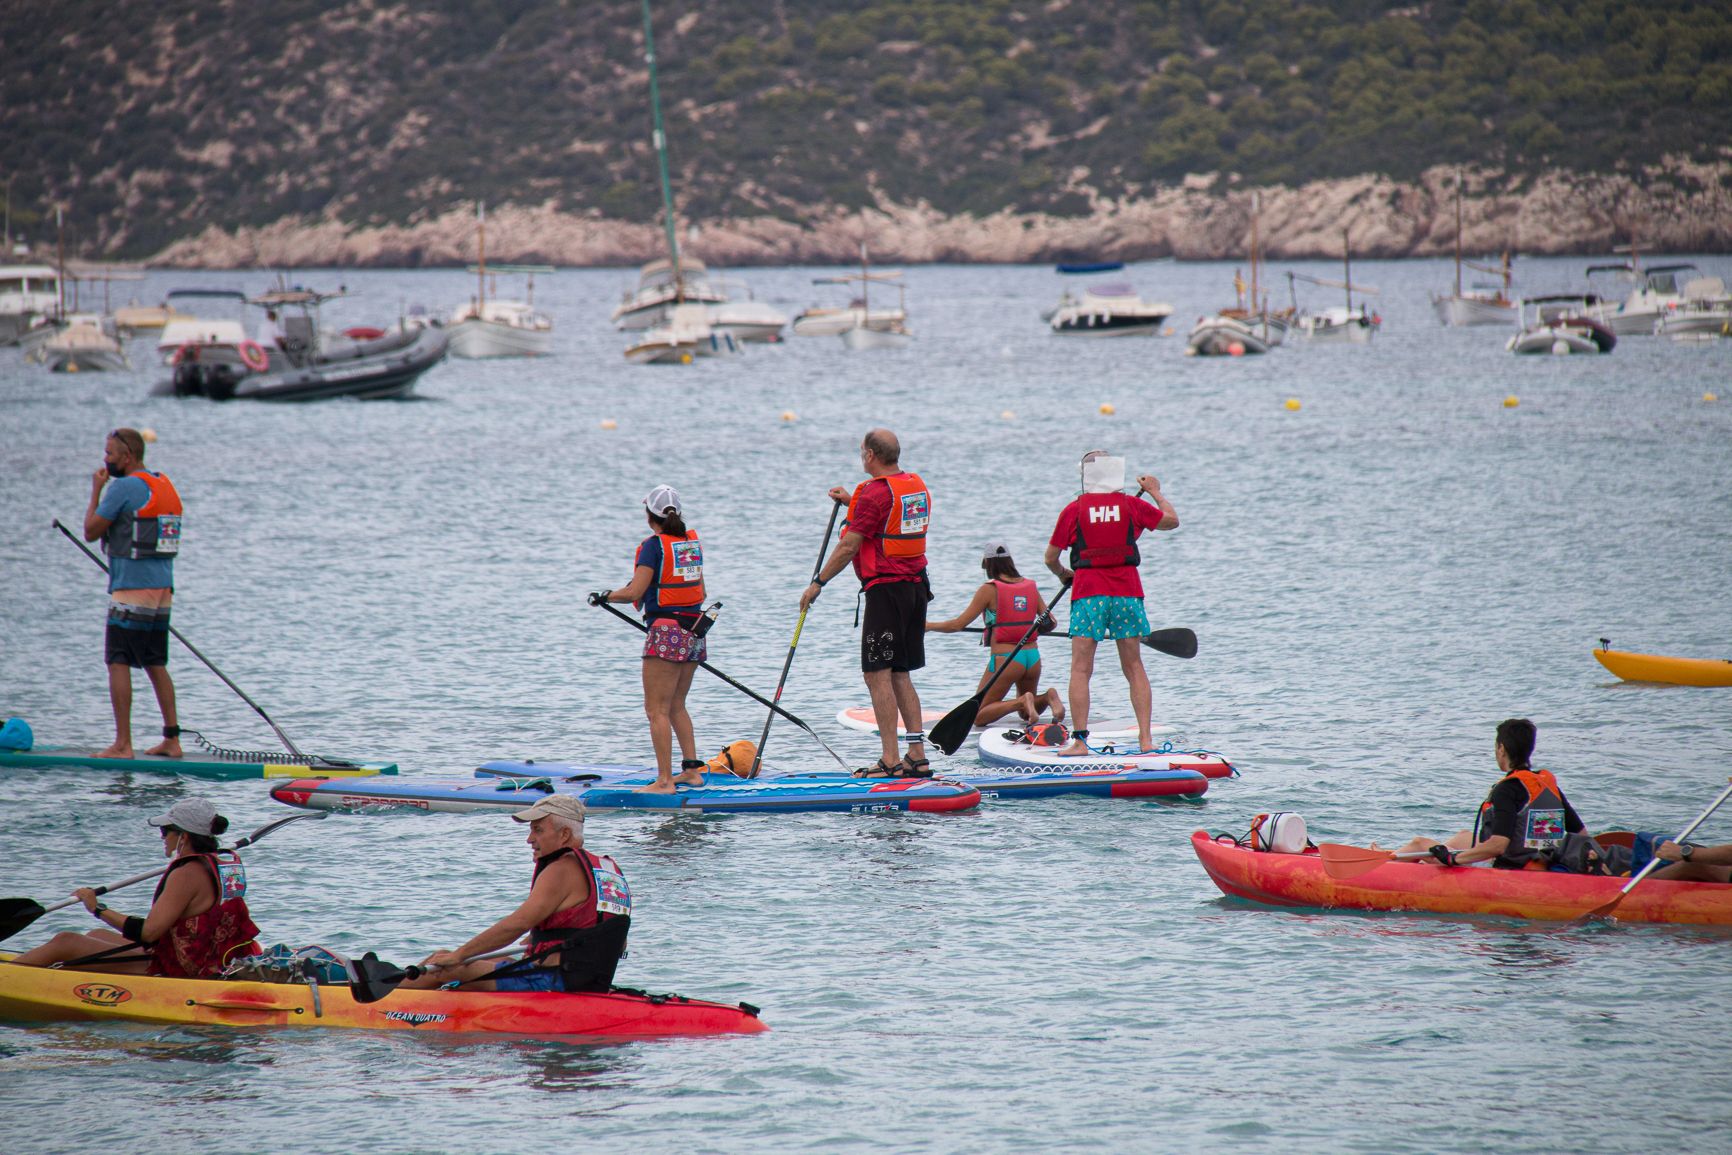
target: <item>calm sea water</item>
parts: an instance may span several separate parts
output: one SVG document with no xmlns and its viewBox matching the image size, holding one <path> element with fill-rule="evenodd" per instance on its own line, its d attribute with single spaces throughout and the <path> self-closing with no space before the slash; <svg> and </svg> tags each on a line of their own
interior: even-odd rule
<svg viewBox="0 0 1732 1155">
<path fill-rule="evenodd" d="M 490 757 L 647 759 L 634 631 L 584 604 L 584 592 L 625 582 L 650 486 L 673 483 L 706 541 L 712 591 L 726 601 L 711 660 L 761 692 L 772 690 L 827 517 L 826 487 L 853 483 L 862 431 L 889 424 L 936 495 L 930 558 L 939 613 L 954 612 L 978 583 L 978 547 L 1004 539 L 1031 572 L 1087 448 L 1109 447 L 1160 478 L 1184 522 L 1144 551 L 1152 624 L 1195 628 L 1202 651 L 1189 663 L 1148 654 L 1157 714 L 1244 769 L 1194 807 L 1092 800 L 988 805 L 967 816 L 593 817 L 589 844 L 619 856 L 640 902 L 625 983 L 762 1005 L 768 1036 L 616 1045 L 87 1026 L 0 1027 L 6 1149 L 529 1150 L 1168 1150 L 1243 1144 L 1383 1152 L 1521 1145 L 1722 1149 L 1732 1110 L 1724 1003 L 1732 962 L 1725 933 L 1685 928 L 1533 926 L 1493 919 L 1279 912 L 1222 899 L 1192 856 L 1193 829 L 1243 831 L 1259 810 L 1299 810 L 1317 837 L 1361 843 L 1459 829 L 1494 779 L 1492 728 L 1511 714 L 1539 723 L 1539 754 L 1594 827 L 1680 828 L 1732 773 L 1732 691 L 1616 684 L 1589 656 L 1599 636 L 1648 653 L 1732 654 L 1732 347 L 1627 339 L 1606 358 L 1515 358 L 1498 330 L 1441 330 L 1425 298 L 1452 278 L 1445 263 L 1363 263 L 1386 327 L 1370 349 L 1287 348 L 1243 362 L 1185 359 L 1182 332 L 1231 295 L 1231 265 L 1143 265 L 1128 271 L 1145 296 L 1175 303 L 1177 333 L 1165 339 L 1067 343 L 1037 320 L 1062 283 L 1044 267 L 910 269 L 911 350 L 850 356 L 835 339 L 804 339 L 685 369 L 628 368 L 605 316 L 630 273 L 562 272 L 537 286 L 558 325 L 556 355 L 536 362 L 446 362 L 424 378 L 415 402 L 267 407 L 147 397 L 161 371 L 52 377 L 0 350 L 1 713 L 27 717 L 42 745 L 106 742 L 102 576 L 48 525 L 80 518 L 106 430 L 125 423 L 156 430 L 148 462 L 172 475 L 189 505 L 175 622 L 305 748 L 450 777 Z M 498 818 L 421 816 L 299 823 L 251 851 L 252 905 L 267 939 L 410 959 L 459 943 L 520 901 L 531 865 L 519 828 Z M 2 890 L 44 899 L 150 867 L 160 846 L 143 819 L 186 794 L 209 794 L 243 831 L 283 814 L 259 783 L 0 771 Z M 784 703 L 865 764 L 876 744 L 826 721 L 863 698 L 849 592 L 833 585 L 808 621 Z M 352 290 L 328 321 L 388 322 L 405 302 L 449 308 L 471 284 L 461 273 L 329 272 L 294 279 Z M 264 724 L 178 646 L 173 659 L 184 722 L 234 746 L 271 745 Z M 701 673 L 690 703 L 705 751 L 759 732 L 760 708 Z M 936 638 L 917 686 L 944 709 L 973 691 L 981 651 L 961 638 Z M 756 270 L 750 282 L 789 312 L 825 298 L 815 270 Z M 782 724 L 767 749 L 776 769 L 824 769 L 823 752 Z M 140 286 L 145 303 L 176 285 L 267 286 L 265 274 L 175 274 Z M 1570 287 L 1587 261 L 1529 261 L 1520 270 L 1530 293 Z M 1123 709 L 1123 679 L 1103 663 L 1096 702 Z M 60 913 L 14 942 L 89 923 Z M 1731 809 L 1703 828 L 1708 841 L 1732 840 Z M 1065 683 L 1064 650 L 1049 645 L 1049 680 Z M 141 679 L 139 738 L 155 719 Z"/>
</svg>

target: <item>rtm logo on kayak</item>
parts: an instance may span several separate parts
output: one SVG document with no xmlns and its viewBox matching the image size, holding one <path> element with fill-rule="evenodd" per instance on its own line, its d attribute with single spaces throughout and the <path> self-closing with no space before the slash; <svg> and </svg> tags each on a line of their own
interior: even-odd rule
<svg viewBox="0 0 1732 1155">
<path fill-rule="evenodd" d="M 133 996 L 129 990 L 113 985 L 98 983 L 88 983 L 74 987 L 73 994 L 87 1004 L 102 1007 L 112 1007 L 129 1000 Z"/>
<path fill-rule="evenodd" d="M 445 1022 L 448 1016 L 442 1013 L 428 1013 L 399 1011 L 394 1010 L 384 1012 L 384 1018 L 405 1023 L 414 1026 Z"/>
</svg>

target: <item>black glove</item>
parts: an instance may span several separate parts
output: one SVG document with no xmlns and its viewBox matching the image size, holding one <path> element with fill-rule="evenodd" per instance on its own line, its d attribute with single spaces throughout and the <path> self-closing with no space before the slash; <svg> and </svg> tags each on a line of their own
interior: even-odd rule
<svg viewBox="0 0 1732 1155">
<path fill-rule="evenodd" d="M 600 606 L 606 602 L 611 594 L 612 590 L 603 590 L 590 593 L 587 598 L 588 604 L 592 606 Z"/>
<path fill-rule="evenodd" d="M 1433 844 L 1429 849 L 1429 853 L 1442 864 L 1448 866 L 1456 865 L 1456 852 L 1442 844 Z"/>
</svg>

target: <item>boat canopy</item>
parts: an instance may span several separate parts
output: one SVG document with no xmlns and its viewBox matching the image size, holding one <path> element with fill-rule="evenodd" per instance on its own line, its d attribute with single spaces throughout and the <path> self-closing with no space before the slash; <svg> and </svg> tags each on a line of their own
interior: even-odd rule
<svg viewBox="0 0 1732 1155">
<path fill-rule="evenodd" d="M 1073 263 L 1064 263 L 1057 265 L 1057 272 L 1069 275 L 1100 273 L 1115 271 L 1124 268 L 1124 261 L 1101 261 L 1099 262 Z"/>
<path fill-rule="evenodd" d="M 179 298 L 186 299 L 228 299 L 246 302 L 248 298 L 245 293 L 237 290 L 221 289 L 203 289 L 194 288 L 170 290 L 165 297 L 165 301 Z"/>
</svg>

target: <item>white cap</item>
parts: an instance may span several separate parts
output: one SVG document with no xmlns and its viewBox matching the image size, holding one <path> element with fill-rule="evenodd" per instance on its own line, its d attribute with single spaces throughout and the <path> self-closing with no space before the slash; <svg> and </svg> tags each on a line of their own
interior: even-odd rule
<svg viewBox="0 0 1732 1155">
<path fill-rule="evenodd" d="M 218 816 L 215 806 L 208 800 L 201 798 L 188 798 L 174 804 L 166 813 L 149 819 L 149 824 L 158 827 L 172 827 L 190 834 L 210 836 L 216 833 L 213 829 Z"/>
<path fill-rule="evenodd" d="M 1007 546 L 1000 542 L 987 544 L 984 550 L 982 560 L 987 561 L 997 558 L 1011 559 L 1011 554 Z"/>
<path fill-rule="evenodd" d="M 663 517 L 670 511 L 677 514 L 682 512 L 679 495 L 671 486 L 659 485 L 650 491 L 644 502 L 645 507 L 653 515 L 659 518 Z"/>
<path fill-rule="evenodd" d="M 1108 456 L 1105 450 L 1093 450 L 1083 456 L 1081 470 L 1082 490 L 1086 493 L 1107 493 L 1121 491 L 1125 486 L 1126 462 L 1125 458 Z"/>
</svg>

